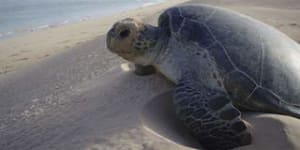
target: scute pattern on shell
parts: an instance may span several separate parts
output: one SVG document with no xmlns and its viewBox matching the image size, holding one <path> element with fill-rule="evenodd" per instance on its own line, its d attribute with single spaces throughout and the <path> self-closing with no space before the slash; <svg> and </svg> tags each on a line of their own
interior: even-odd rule
<svg viewBox="0 0 300 150">
<path fill-rule="evenodd" d="M 288 68 L 285 64 L 291 64 L 290 60 L 286 59 L 280 60 L 280 55 L 284 57 L 289 57 L 283 49 L 288 49 L 290 52 L 300 56 L 300 50 L 299 45 L 295 46 L 294 41 L 290 40 L 286 36 L 272 28 L 247 16 L 230 11 L 225 9 L 203 5 L 195 5 L 191 6 L 184 6 L 174 7 L 167 10 L 160 16 L 158 25 L 170 31 L 170 36 L 174 36 L 180 41 L 192 41 L 196 42 L 203 48 L 208 49 L 210 55 L 213 56 L 218 66 L 219 74 L 224 77 L 223 80 L 229 79 L 228 82 L 232 78 L 230 73 L 235 72 L 239 72 L 238 77 L 242 80 L 237 80 L 238 84 L 245 84 L 245 86 L 251 86 L 245 81 L 248 79 L 255 84 L 255 88 L 246 92 L 246 96 L 241 97 L 237 95 L 231 95 L 236 98 L 235 101 L 246 101 L 250 99 L 255 90 L 268 89 L 269 93 L 279 98 L 279 105 L 284 104 L 292 105 L 296 107 L 300 107 L 300 103 L 299 99 L 300 95 L 300 73 L 295 71 L 300 69 L 300 67 Z M 227 90 L 232 93 L 237 87 L 228 86 Z M 256 110 L 264 111 L 263 107 Z M 291 112 L 278 112 L 288 114 Z M 293 114 L 299 116 L 300 112 Z M 288 73 L 292 71 L 292 76 Z M 287 63 L 278 63 L 283 61 Z M 300 60 L 293 60 L 300 62 Z"/>
</svg>

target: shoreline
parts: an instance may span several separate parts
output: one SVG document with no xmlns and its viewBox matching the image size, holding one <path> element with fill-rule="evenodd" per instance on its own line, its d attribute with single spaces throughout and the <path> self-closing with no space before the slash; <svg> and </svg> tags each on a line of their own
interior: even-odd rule
<svg viewBox="0 0 300 150">
<path fill-rule="evenodd" d="M 33 64 L 35 64 L 43 60 L 52 56 L 57 55 L 72 48 L 82 44 L 87 41 L 94 39 L 99 36 L 106 34 L 106 32 L 114 22 L 122 18 L 129 17 L 133 17 L 142 19 L 154 13 L 162 10 L 166 8 L 177 4 L 186 2 L 188 0 L 169 0 L 165 2 L 152 5 L 119 12 L 116 14 L 104 17 L 94 18 L 82 21 L 74 22 L 69 23 L 58 26 L 48 28 L 20 35 L 10 38 L 0 40 L 0 78 L 9 74 L 13 72 L 21 70 Z"/>
<path fill-rule="evenodd" d="M 159 5 L 163 3 L 166 3 L 170 0 L 162 0 L 164 1 L 151 2 L 145 3 L 142 5 L 131 6 L 127 8 L 123 8 L 120 10 L 116 9 L 112 10 L 107 10 L 101 13 L 102 14 L 97 13 L 91 14 L 89 15 L 65 18 L 65 19 L 59 21 L 57 20 L 52 22 L 52 23 L 36 25 L 31 25 L 31 27 L 21 27 L 17 29 L 13 30 L 6 31 L 0 32 L 0 43 L 1 41 L 2 40 L 9 39 L 20 36 L 24 35 L 43 30 L 50 28 L 56 28 L 65 25 L 74 23 L 78 23 L 86 21 L 104 18 L 111 16 L 117 15 L 117 14 L 135 10 L 138 9 L 140 9 L 151 6 Z"/>
</svg>

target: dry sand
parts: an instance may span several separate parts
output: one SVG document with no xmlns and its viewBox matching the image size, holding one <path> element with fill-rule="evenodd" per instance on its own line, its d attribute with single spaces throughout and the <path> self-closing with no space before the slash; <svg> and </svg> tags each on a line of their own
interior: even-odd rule
<svg viewBox="0 0 300 150">
<path fill-rule="evenodd" d="M 162 10 L 183 1 L 175 0 L 163 4 L 130 11 L 102 19 L 82 22 L 36 32 L 0 42 L 0 72 L 1 76 L 0 85 L 0 150 L 47 150 L 60 149 L 107 150 L 115 149 L 122 150 L 140 149 L 149 150 L 180 150 L 200 148 L 199 144 L 192 139 L 175 117 L 171 102 L 171 90 L 174 86 L 159 74 L 143 77 L 135 76 L 126 65 L 119 66 L 125 61 L 108 52 L 105 46 L 105 34 L 108 28 L 118 19 L 129 16 L 142 18 L 149 23 L 156 24 L 157 17 Z M 226 7 L 249 15 L 274 26 L 288 35 L 296 41 L 300 41 L 300 0 L 256 0 L 252 1 L 238 0 L 197 0 L 189 3 L 198 2 Z M 254 136 L 253 144 L 238 149 L 287 150 L 300 149 L 299 139 L 300 133 L 300 120 L 286 116 L 271 114 L 249 113 L 245 112 L 243 117 L 253 125 L 251 131 Z"/>
</svg>

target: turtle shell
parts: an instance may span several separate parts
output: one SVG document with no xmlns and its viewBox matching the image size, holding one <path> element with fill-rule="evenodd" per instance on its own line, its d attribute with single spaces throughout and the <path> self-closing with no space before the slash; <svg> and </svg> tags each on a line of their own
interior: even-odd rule
<svg viewBox="0 0 300 150">
<path fill-rule="evenodd" d="M 206 49 L 217 64 L 218 70 L 224 81 L 225 88 L 233 100 L 243 107 L 251 110 L 275 112 L 293 115 L 300 118 L 300 46 L 294 41 L 287 36 L 270 26 L 252 18 L 226 9 L 204 5 L 185 5 L 187 6 L 172 7 L 160 15 L 158 24 L 168 32 L 170 36 L 174 36 L 183 41 L 192 41 L 198 43 L 199 46 Z"/>
</svg>

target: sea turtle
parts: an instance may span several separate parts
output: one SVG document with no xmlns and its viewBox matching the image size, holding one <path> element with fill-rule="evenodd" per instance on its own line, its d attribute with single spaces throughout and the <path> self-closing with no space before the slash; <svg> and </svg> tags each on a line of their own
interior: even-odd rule
<svg viewBox="0 0 300 150">
<path fill-rule="evenodd" d="M 300 118 L 300 46 L 287 36 L 272 27 L 247 16 L 222 8 L 205 5 L 183 5 L 166 9 L 159 17 L 158 26 L 153 26 L 131 18 L 124 19 L 115 23 L 107 34 L 107 43 L 108 49 L 122 57 L 136 64 L 136 73 L 142 75 L 153 73 L 154 68 L 176 84 L 173 101 L 177 116 L 206 149 L 226 150 L 251 143 L 251 135 L 246 122 L 242 120 L 240 110 L 245 110 L 278 113 Z"/>
</svg>

